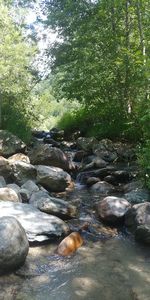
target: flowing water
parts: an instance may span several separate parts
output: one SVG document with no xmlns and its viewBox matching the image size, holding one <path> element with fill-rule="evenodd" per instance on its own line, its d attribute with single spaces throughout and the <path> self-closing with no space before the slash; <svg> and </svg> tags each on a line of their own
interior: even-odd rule
<svg viewBox="0 0 150 300">
<path fill-rule="evenodd" d="M 78 186 L 69 197 L 79 202 L 80 209 L 79 220 L 75 220 L 69 223 L 75 229 L 78 223 L 88 221 L 91 225 L 88 232 L 83 231 L 83 235 L 85 242 L 83 246 L 72 256 L 65 258 L 60 257 L 55 254 L 56 244 L 52 243 L 36 247 L 31 247 L 25 265 L 15 273 L 0 277 L 0 299 L 5 300 L 74 300 L 82 299 L 89 300 L 150 300 L 150 252 L 148 247 L 142 246 L 136 243 L 133 238 L 126 234 L 123 228 L 118 230 L 104 226 L 97 219 L 94 208 L 97 197 L 91 194 L 85 189 L 80 189 Z"/>
</svg>

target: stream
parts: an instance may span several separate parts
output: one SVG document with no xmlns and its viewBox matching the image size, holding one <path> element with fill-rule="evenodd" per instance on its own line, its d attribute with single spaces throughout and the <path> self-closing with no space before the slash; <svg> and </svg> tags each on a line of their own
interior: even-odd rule
<svg viewBox="0 0 150 300">
<path fill-rule="evenodd" d="M 87 222 L 90 224 L 88 230 L 83 230 L 84 245 L 73 255 L 69 257 L 60 257 L 54 253 L 59 241 L 31 247 L 24 266 L 14 273 L 0 277 L 0 300 L 75 300 L 79 299 L 94 300 L 150 300 L 150 253 L 148 247 L 138 244 L 134 241 L 133 237 L 126 233 L 125 228 L 111 228 L 100 223 L 95 212 L 95 203 L 97 200 L 97 196 L 90 193 L 88 189 L 76 183 L 74 191 L 69 194 L 69 200 L 73 200 L 77 202 L 79 207 L 79 216 L 78 220 L 68 221 L 72 230 L 76 230 L 80 224 Z"/>
</svg>

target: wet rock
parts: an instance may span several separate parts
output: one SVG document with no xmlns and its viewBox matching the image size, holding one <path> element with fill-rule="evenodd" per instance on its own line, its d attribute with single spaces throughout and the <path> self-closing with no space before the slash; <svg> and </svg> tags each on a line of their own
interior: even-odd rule
<svg viewBox="0 0 150 300">
<path fill-rule="evenodd" d="M 140 242 L 142 242 L 146 244 L 150 245 L 150 225 L 147 225 L 146 224 L 138 226 L 135 232 L 135 239 Z"/>
<path fill-rule="evenodd" d="M 99 194 L 104 194 L 106 195 L 110 193 L 114 192 L 115 189 L 114 186 L 104 181 L 100 181 L 96 183 L 93 185 L 92 184 L 91 191 L 101 193 Z"/>
<path fill-rule="evenodd" d="M 32 195 L 30 200 L 30 204 L 42 211 L 49 214 L 55 215 L 63 219 L 76 217 L 75 216 L 77 215 L 77 211 L 76 207 L 61 199 L 55 198 L 48 195 L 48 193 L 41 191 L 40 191 L 33 194 Z"/>
<path fill-rule="evenodd" d="M 18 161 L 21 161 L 26 163 L 30 163 L 30 160 L 28 156 L 22 153 L 17 153 L 13 155 L 8 158 L 8 161 L 11 163 Z"/>
<path fill-rule="evenodd" d="M 6 186 L 6 182 L 3 176 L 0 176 L 0 188 L 5 187 Z"/>
<path fill-rule="evenodd" d="M 0 274 L 7 272 L 13 271 L 24 264 L 29 249 L 29 245 L 27 237 L 25 231 L 21 225 L 15 218 L 6 216 L 0 218 L 0 237 L 1 235 L 0 242 Z"/>
<path fill-rule="evenodd" d="M 125 198 L 131 203 L 136 204 L 149 201 L 150 199 L 150 193 L 147 189 L 143 189 L 137 188 L 136 189 L 129 192 L 125 194 Z"/>
<path fill-rule="evenodd" d="M 121 220 L 130 207 L 130 203 L 125 199 L 117 197 L 112 196 L 108 196 L 98 203 L 98 213 L 101 219 L 102 219 L 107 222 L 111 222 L 113 223 Z"/>
<path fill-rule="evenodd" d="M 51 146 L 47 144 L 39 144 L 38 146 L 33 148 L 29 154 L 30 159 L 32 164 L 37 165 L 42 165 L 58 167 L 63 169 L 67 171 L 69 170 L 69 161 L 66 155 L 59 149 Z"/>
<path fill-rule="evenodd" d="M 38 241 L 41 242 L 50 239 L 54 237 L 58 237 L 68 233 L 69 229 L 66 223 L 60 219 L 54 216 L 49 215 L 45 213 L 41 212 L 30 204 L 18 203 L 4 202 L 0 202 L 0 217 L 5 216 L 9 216 L 14 217 L 20 222 L 26 233 L 29 241 L 32 242 Z"/>
<path fill-rule="evenodd" d="M 83 150 L 89 153 L 92 153 L 93 145 L 97 144 L 99 142 L 95 139 L 97 138 L 91 137 L 88 138 L 84 137 L 79 137 L 77 140 L 77 146 L 78 148 Z"/>
<path fill-rule="evenodd" d="M 23 141 L 11 133 L 5 130 L 0 130 L 0 155 L 7 157 L 14 154 L 18 152 L 24 152 L 26 147 L 25 143 L 23 143 Z"/>
<path fill-rule="evenodd" d="M 63 192 L 71 183 L 71 178 L 69 174 L 61 169 L 56 167 L 52 167 L 44 166 L 40 165 L 42 166 L 37 166 L 37 182 L 42 185 L 49 190 L 53 192 Z"/>
<path fill-rule="evenodd" d="M 117 185 L 118 184 L 115 177 L 113 175 L 109 175 L 105 177 L 104 176 L 104 181 L 105 181 L 113 185 Z"/>
<path fill-rule="evenodd" d="M 57 253 L 62 256 L 68 256 L 74 253 L 78 248 L 82 246 L 83 242 L 83 238 L 81 236 L 78 232 L 72 232 L 71 234 L 64 239 L 62 241 L 59 245 L 57 249 Z"/>
<path fill-rule="evenodd" d="M 26 181 L 31 180 L 36 180 L 36 177 L 37 173 L 36 168 L 32 165 L 31 164 L 19 161 L 17 161 L 11 164 L 12 168 L 13 177 L 14 181 L 20 185 L 24 184 Z"/>
<path fill-rule="evenodd" d="M 21 202 L 21 198 L 19 194 L 14 191 L 13 189 L 6 187 L 2 188 L 0 188 L 0 201 L 6 201 L 17 202 Z"/>
<path fill-rule="evenodd" d="M 59 148 L 60 147 L 60 143 L 49 137 L 45 137 L 43 140 L 44 143 L 46 144 L 50 144 L 51 146 Z"/>
</svg>

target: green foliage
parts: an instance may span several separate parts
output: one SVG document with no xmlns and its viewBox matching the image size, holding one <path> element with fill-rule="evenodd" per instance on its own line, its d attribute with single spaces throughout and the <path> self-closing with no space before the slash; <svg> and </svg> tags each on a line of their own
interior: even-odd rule
<svg viewBox="0 0 150 300">
<path fill-rule="evenodd" d="M 30 92 L 32 88 L 34 81 L 33 77 L 29 70 L 33 61 L 33 56 L 35 53 L 35 49 L 32 45 L 27 43 L 23 37 L 20 29 L 15 24 L 11 16 L 10 9 L 6 6 L 4 1 L 0 0 L 0 68 L 0 128 L 7 129 L 12 132 L 24 139 L 25 141 L 29 140 L 30 133 L 29 129 L 32 125 L 33 117 L 31 111 L 31 103 Z"/>
</svg>

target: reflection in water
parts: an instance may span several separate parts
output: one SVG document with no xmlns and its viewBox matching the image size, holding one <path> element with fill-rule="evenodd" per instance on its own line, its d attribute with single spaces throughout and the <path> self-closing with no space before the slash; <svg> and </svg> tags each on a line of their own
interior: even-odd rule
<svg viewBox="0 0 150 300">
<path fill-rule="evenodd" d="M 83 246 L 79 248 L 75 255 L 65 258 L 60 257 L 55 254 L 56 244 L 49 244 L 31 248 L 25 265 L 14 274 L 0 277 L 0 300 L 60 300 L 76 300 L 80 299 L 91 300 L 150 300 L 150 259 L 149 248 L 139 245 L 120 234 L 118 236 L 114 235 L 111 239 L 102 240 L 100 239 L 92 240 L 87 238 Z M 87 206 L 83 208 L 88 210 L 89 200 L 89 194 L 78 190 L 78 196 L 84 198 L 83 203 L 87 202 Z M 81 213 L 83 216 L 83 209 Z"/>
</svg>

